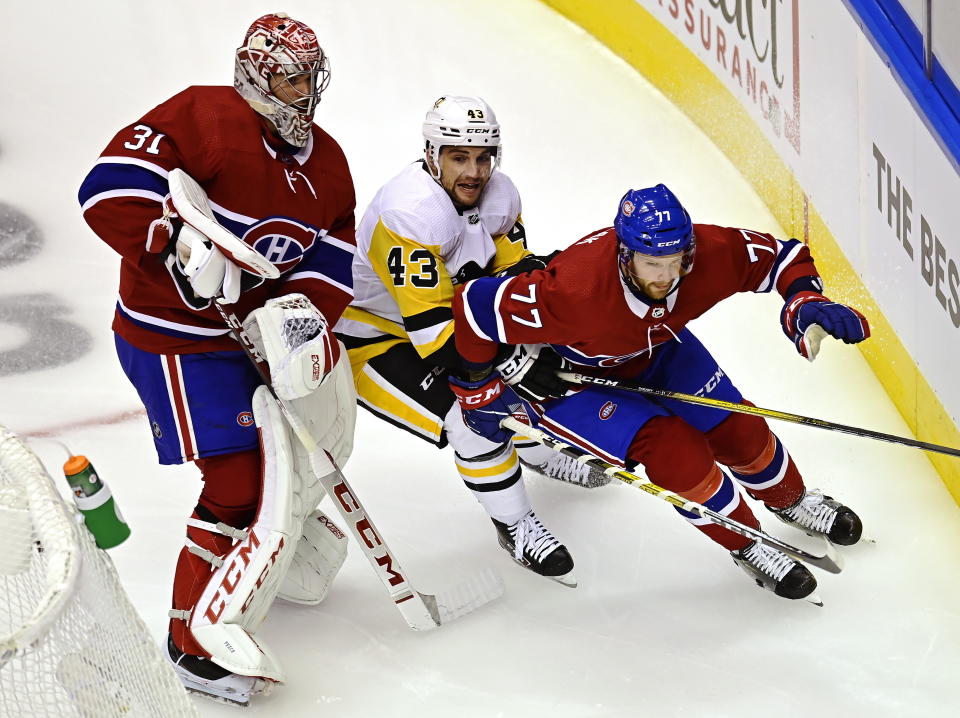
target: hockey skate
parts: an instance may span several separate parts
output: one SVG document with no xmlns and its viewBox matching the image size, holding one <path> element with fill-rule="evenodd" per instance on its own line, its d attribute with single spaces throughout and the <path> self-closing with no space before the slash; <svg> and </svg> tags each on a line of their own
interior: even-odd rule
<svg viewBox="0 0 960 718">
<path fill-rule="evenodd" d="M 519 564 L 538 574 L 556 581 L 568 587 L 576 587 L 577 583 L 572 573 L 574 565 L 573 560 L 566 548 L 547 530 L 532 510 L 515 523 L 510 525 L 492 519 L 497 530 L 499 543 L 512 557 Z"/>
<path fill-rule="evenodd" d="M 220 702 L 242 706 L 247 706 L 252 695 L 265 695 L 270 692 L 273 683 L 260 678 L 235 674 L 225 669 L 208 659 L 179 651 L 174 643 L 172 637 L 168 637 L 165 655 L 172 665 L 177 676 L 188 691 L 199 694 Z"/>
<path fill-rule="evenodd" d="M 817 586 L 816 579 L 806 567 L 778 550 L 766 546 L 754 540 L 744 548 L 737 551 L 731 551 L 731 555 L 735 563 L 743 569 L 756 583 L 759 587 L 767 589 L 782 597 L 790 599 L 804 599 L 819 606 L 823 606 L 821 598 L 814 592 Z"/>
<path fill-rule="evenodd" d="M 535 465 L 520 458 L 520 463 L 525 467 L 543 476 L 587 488 L 596 488 L 604 486 L 610 482 L 610 477 L 598 469 L 577 461 L 563 454 L 553 453 L 544 464 Z"/>
<path fill-rule="evenodd" d="M 786 508 L 778 509 L 767 506 L 781 521 L 801 529 L 810 535 L 824 535 L 833 543 L 842 546 L 855 545 L 862 537 L 862 521 L 852 510 L 814 488 L 805 492 L 796 503 Z"/>
</svg>

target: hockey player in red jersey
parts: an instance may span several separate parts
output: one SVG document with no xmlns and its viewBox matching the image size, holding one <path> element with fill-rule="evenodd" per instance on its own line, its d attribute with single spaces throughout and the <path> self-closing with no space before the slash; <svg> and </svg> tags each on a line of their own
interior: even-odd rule
<svg viewBox="0 0 960 718">
<path fill-rule="evenodd" d="M 350 377 L 330 330 L 352 298 L 355 194 L 350 170 L 338 144 L 312 118 L 330 78 L 328 60 L 309 26 L 278 13 L 256 19 L 236 52 L 234 86 L 188 87 L 115 134 L 78 191 L 84 218 L 97 235 L 121 255 L 119 296 L 113 326 L 119 359 L 145 406 L 161 464 L 196 462 L 204 482 L 175 572 L 168 652 L 187 687 L 242 704 L 284 675 L 267 647 L 251 637 L 276 595 L 303 603 L 319 602 L 344 556 L 344 535 L 325 535 L 316 507 L 322 491 L 287 438 L 287 427 L 270 415 L 256 371 L 229 332 L 213 303 L 220 296 L 267 355 L 277 393 L 308 415 L 312 432 L 343 462 L 352 442 L 354 402 Z M 203 222 L 186 222 L 189 203 L 198 203 Z M 241 256 L 255 257 L 268 272 L 254 272 Z"/>
<path fill-rule="evenodd" d="M 558 379 L 553 369 L 532 363 L 521 373 L 506 377 L 490 367 L 500 344 L 548 344 L 581 373 L 633 380 L 650 387 L 747 403 L 707 350 L 684 325 L 735 292 L 779 292 L 785 302 L 781 315 L 782 328 L 802 355 L 812 360 L 815 351 L 806 330 L 816 323 L 833 337 L 852 344 L 870 336 L 867 320 L 853 308 L 828 300 L 808 248 L 795 239 L 784 241 L 760 232 L 693 223 L 675 195 L 664 185 L 627 192 L 621 200 L 614 225 L 597 231 L 559 253 L 545 269 L 512 278 L 479 278 L 467 284 L 454 302 L 456 344 L 464 364 L 464 379 L 455 386 L 468 425 L 488 438 L 501 440 L 509 434 L 498 421 L 523 399 L 533 425 L 602 459 L 626 467 L 642 465 L 652 482 L 755 528 L 759 523 L 741 493 L 740 486 L 785 522 L 824 536 L 837 545 L 852 545 L 861 538 L 861 521 L 852 510 L 817 490 L 808 490 L 792 458 L 762 418 L 593 386 L 574 391 Z M 735 561 L 760 585 L 786 598 L 814 600 L 816 580 L 806 567 L 783 554 L 681 510 L 690 522 L 731 553 Z"/>
</svg>

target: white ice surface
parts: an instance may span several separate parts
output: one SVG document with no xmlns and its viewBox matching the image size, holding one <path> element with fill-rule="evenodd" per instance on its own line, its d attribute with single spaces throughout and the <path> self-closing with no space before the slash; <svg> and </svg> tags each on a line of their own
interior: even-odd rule
<svg viewBox="0 0 960 718">
<path fill-rule="evenodd" d="M 326 602 L 316 609 L 277 605 L 260 633 L 290 674 L 288 683 L 248 710 L 249 716 L 560 718 L 627 716 L 956 716 L 953 682 L 960 667 L 958 548 L 960 513 L 924 455 L 915 450 L 784 423 L 775 426 L 809 481 L 853 505 L 878 543 L 846 549 L 847 569 L 839 576 L 818 574 L 825 608 L 782 600 L 755 588 L 723 552 L 681 521 L 668 505 L 623 485 L 590 492 L 531 477 L 528 488 L 539 514 L 575 555 L 580 588 L 569 590 L 515 567 L 497 547 L 492 526 L 452 470 L 452 458 L 362 413 L 347 474 L 418 587 L 430 592 L 485 565 L 499 569 L 508 585 L 505 598 L 445 628 L 422 635 L 408 630 L 355 546 Z M 0 376 L 0 421 L 23 434 L 49 432 L 91 458 L 111 486 L 133 529 L 132 538 L 112 552 L 130 595 L 158 640 L 164 635 L 172 569 L 200 485 L 194 467 L 159 468 L 135 394 L 115 362 L 110 329 L 118 260 L 83 224 L 74 198 L 81 180 L 113 132 L 188 84 L 230 84 L 233 51 L 252 18 L 275 7 L 247 1 L 131 3 L 0 3 L 0 88 L 0 199 L 35 219 L 46 241 L 39 255 L 0 269 L 0 301 L 22 294 L 47 293 L 69 307 L 64 316 L 92 335 L 92 350 L 59 367 Z M 481 94 L 493 105 L 503 126 L 506 170 L 520 187 L 531 248 L 544 253 L 609 223 L 624 189 L 664 182 L 677 192 L 696 220 L 780 232 L 772 216 L 719 152 L 649 84 L 584 33 L 534 0 L 288 2 L 285 10 L 313 25 L 332 60 L 333 78 L 317 119 L 343 146 L 355 175 L 360 213 L 379 185 L 419 154 L 421 115 L 441 93 Z M 815 364 L 804 362 L 779 332 L 777 298 L 741 295 L 711 312 L 693 327 L 746 395 L 757 404 L 906 436 L 908 430 L 856 349 L 831 341 Z M 0 353 L 24 340 L 23 328 L 0 323 Z M 33 443 L 55 474 L 62 457 L 56 445 Z M 237 715 L 235 709 L 196 699 L 203 716 Z M 764 526 L 790 540 L 804 539 L 759 510 Z"/>
</svg>

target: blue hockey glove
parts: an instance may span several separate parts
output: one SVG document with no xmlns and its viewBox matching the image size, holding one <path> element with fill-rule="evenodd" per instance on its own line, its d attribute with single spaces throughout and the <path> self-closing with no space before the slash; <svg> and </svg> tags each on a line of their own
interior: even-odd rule
<svg viewBox="0 0 960 718">
<path fill-rule="evenodd" d="M 498 371 L 478 381 L 469 381 L 450 375 L 449 380 L 451 389 L 456 396 L 466 424 L 471 430 L 493 442 L 504 443 L 515 433 L 500 426 L 500 422 L 504 417 L 513 415 L 513 408 L 518 408 L 521 403 L 514 391 L 504 384 Z"/>
<path fill-rule="evenodd" d="M 866 318 L 858 311 L 846 305 L 830 301 L 827 297 L 812 291 L 801 291 L 790 298 L 785 304 L 781 313 L 781 322 L 784 333 L 793 341 L 799 353 L 810 361 L 815 357 L 816 351 L 807 340 L 806 333 L 812 324 L 819 325 L 828 334 L 848 344 L 859 343 L 870 336 L 870 329 Z"/>
</svg>

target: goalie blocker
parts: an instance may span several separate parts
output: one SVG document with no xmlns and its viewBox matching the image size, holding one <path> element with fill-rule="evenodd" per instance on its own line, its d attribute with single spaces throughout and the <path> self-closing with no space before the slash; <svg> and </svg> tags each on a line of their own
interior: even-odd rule
<svg viewBox="0 0 960 718">
<path fill-rule="evenodd" d="M 222 559 L 195 546 L 188 549 L 209 561 L 215 568 L 191 611 L 171 611 L 172 617 L 185 619 L 194 639 L 216 664 L 236 674 L 282 682 L 285 676 L 273 652 L 254 636 L 276 596 L 298 603 L 314 605 L 322 600 L 346 556 L 346 536 L 323 512 L 314 509 L 325 493 L 300 442 L 294 437 L 266 386 L 259 386 L 253 397 L 253 413 L 260 439 L 263 471 L 261 500 L 256 517 L 246 530 L 191 519 L 191 525 L 232 537 L 235 543 Z M 320 312 L 303 295 L 293 294 L 271 300 L 248 316 L 243 328 L 270 365 L 275 387 L 281 390 L 319 445 L 328 450 L 339 466 L 346 462 L 351 452 L 356 410 L 352 379 L 345 362 L 336 361 L 342 352 Z"/>
</svg>

